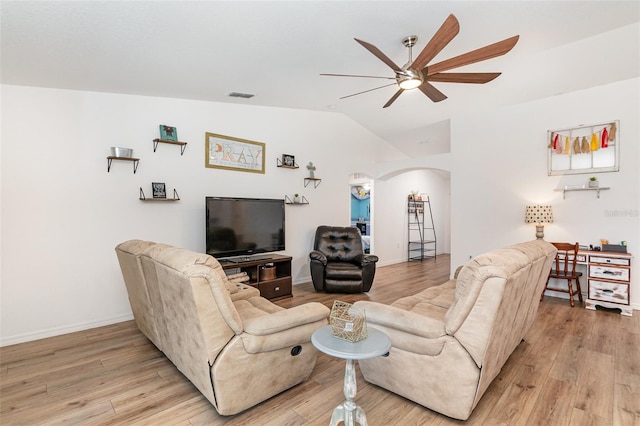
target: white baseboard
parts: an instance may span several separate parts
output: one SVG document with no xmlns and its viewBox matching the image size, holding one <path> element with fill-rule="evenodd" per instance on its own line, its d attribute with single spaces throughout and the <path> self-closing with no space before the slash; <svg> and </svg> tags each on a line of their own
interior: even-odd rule
<svg viewBox="0 0 640 426">
<path fill-rule="evenodd" d="M 0 347 L 37 340 L 45 338 L 57 336 L 70 333 L 113 324 L 126 321 L 133 320 L 133 314 L 128 314 L 101 320 L 58 327 L 48 329 L 14 336 L 4 337 L 6 336 L 0 337 Z"/>
</svg>

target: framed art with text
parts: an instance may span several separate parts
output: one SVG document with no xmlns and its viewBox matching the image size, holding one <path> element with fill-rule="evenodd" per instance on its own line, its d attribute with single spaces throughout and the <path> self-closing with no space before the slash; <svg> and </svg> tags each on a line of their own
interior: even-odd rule
<svg viewBox="0 0 640 426">
<path fill-rule="evenodd" d="M 264 143 L 207 132 L 205 135 L 205 166 L 209 168 L 215 168 L 265 174 L 265 149 L 266 147 Z"/>
</svg>

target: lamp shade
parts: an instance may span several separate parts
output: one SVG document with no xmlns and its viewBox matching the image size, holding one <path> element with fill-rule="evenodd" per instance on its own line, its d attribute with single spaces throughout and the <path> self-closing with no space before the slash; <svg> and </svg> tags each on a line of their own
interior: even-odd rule
<svg viewBox="0 0 640 426">
<path fill-rule="evenodd" d="M 553 223 L 553 217 L 552 206 L 548 205 L 527 205 L 525 213 L 525 223 Z"/>
</svg>

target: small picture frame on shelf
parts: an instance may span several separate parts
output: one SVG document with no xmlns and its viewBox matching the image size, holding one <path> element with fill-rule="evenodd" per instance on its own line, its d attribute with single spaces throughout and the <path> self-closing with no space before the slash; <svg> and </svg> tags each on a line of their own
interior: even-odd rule
<svg viewBox="0 0 640 426">
<path fill-rule="evenodd" d="M 165 183 L 153 182 L 152 183 L 152 190 L 153 198 L 166 198 L 166 187 Z"/>
<path fill-rule="evenodd" d="M 295 157 L 294 155 L 286 154 L 282 154 L 282 164 L 285 166 L 290 167 L 294 167 L 296 163 L 295 162 Z"/>
<path fill-rule="evenodd" d="M 174 127 L 169 126 L 165 125 L 161 125 L 159 126 L 160 132 L 160 138 L 164 140 L 177 141 L 178 141 L 177 134 L 177 129 Z"/>
</svg>

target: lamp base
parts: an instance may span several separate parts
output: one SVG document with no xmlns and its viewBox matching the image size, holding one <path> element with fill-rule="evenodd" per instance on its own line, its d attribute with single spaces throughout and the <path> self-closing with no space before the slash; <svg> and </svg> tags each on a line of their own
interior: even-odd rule
<svg viewBox="0 0 640 426">
<path fill-rule="evenodd" d="M 542 240 L 544 236 L 544 225 L 536 225 L 536 238 Z"/>
</svg>

